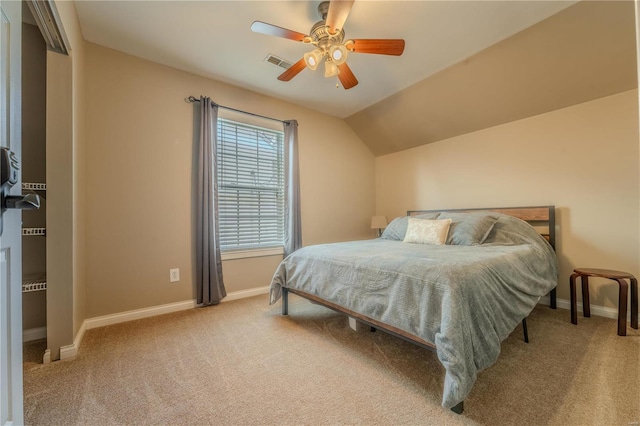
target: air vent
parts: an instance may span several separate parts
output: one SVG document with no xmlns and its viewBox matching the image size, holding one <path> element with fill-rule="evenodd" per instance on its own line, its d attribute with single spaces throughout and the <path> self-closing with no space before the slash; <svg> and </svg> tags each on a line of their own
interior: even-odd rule
<svg viewBox="0 0 640 426">
<path fill-rule="evenodd" d="M 265 61 L 271 63 L 282 68 L 287 69 L 289 68 L 293 65 L 283 59 L 276 56 L 270 53 L 265 59 Z"/>
</svg>

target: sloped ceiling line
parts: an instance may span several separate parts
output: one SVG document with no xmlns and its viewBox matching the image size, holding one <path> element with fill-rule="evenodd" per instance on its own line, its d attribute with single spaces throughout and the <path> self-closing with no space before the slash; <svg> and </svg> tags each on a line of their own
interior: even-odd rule
<svg viewBox="0 0 640 426">
<path fill-rule="evenodd" d="M 481 52 L 348 117 L 346 121 L 376 156 L 384 155 L 555 110 L 632 89 L 637 87 L 634 2 L 585 1 L 574 5 L 486 49 Z"/>
</svg>

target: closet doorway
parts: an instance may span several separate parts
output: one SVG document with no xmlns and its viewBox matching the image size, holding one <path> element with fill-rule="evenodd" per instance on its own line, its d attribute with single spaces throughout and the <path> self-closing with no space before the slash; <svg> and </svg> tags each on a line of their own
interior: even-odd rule
<svg viewBox="0 0 640 426">
<path fill-rule="evenodd" d="M 58 343 L 47 339 L 60 325 L 51 323 L 52 313 L 47 313 L 47 305 L 52 306 L 52 294 L 48 288 L 48 278 L 54 273 L 51 260 L 47 258 L 47 246 L 52 247 L 52 240 L 47 241 L 47 222 L 52 219 L 51 212 L 47 210 L 47 127 L 55 123 L 47 122 L 47 96 L 48 62 L 52 53 L 66 55 L 68 44 L 59 26 L 59 19 L 53 1 L 27 0 L 22 2 L 22 151 L 21 159 L 22 171 L 22 194 L 35 193 L 40 197 L 40 209 L 22 212 L 22 265 L 23 273 L 22 296 L 23 344 L 23 367 L 27 368 L 51 360 L 50 345 Z M 59 348 L 56 348 L 56 357 L 59 357 Z"/>
<path fill-rule="evenodd" d="M 47 347 L 46 340 L 46 199 L 46 72 L 47 46 L 27 4 L 23 1 L 22 46 L 22 193 L 36 192 L 40 197 L 41 202 L 39 210 L 22 211 L 22 254 L 23 280 L 22 291 L 23 301 L 22 305 L 23 321 L 23 356 L 24 364 L 41 364 Z"/>
</svg>

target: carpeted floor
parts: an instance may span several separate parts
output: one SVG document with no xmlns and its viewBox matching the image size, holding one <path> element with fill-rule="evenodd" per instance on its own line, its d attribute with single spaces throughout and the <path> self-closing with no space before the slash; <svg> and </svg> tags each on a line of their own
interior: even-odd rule
<svg viewBox="0 0 640 426">
<path fill-rule="evenodd" d="M 280 316 L 280 306 L 268 306 L 266 295 L 221 304 L 211 308 L 191 310 L 90 330 L 85 335 L 78 356 L 74 360 L 25 367 L 25 419 L 29 425 L 85 425 L 154 424 L 216 425 L 433 424 L 637 425 L 640 420 L 640 333 L 628 327 L 628 337 L 617 337 L 615 320 L 596 317 L 582 319 L 577 326 L 570 324 L 568 311 L 538 307 L 528 319 L 530 344 L 524 344 L 520 326 L 502 343 L 502 353 L 495 365 L 482 372 L 466 402 L 463 416 L 440 407 L 444 370 L 434 353 L 380 332 L 351 331 L 346 317 L 291 295 L 289 317 Z"/>
<path fill-rule="evenodd" d="M 43 365 L 43 356 L 47 347 L 47 339 L 39 339 L 33 341 L 25 342 L 23 345 L 23 370 L 28 370 L 38 365 Z"/>
</svg>

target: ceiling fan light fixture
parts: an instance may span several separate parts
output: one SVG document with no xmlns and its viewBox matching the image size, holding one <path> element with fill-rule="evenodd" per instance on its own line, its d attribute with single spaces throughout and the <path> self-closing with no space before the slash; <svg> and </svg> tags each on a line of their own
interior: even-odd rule
<svg viewBox="0 0 640 426">
<path fill-rule="evenodd" d="M 336 65 L 340 65 L 346 61 L 348 52 L 345 46 L 341 45 L 334 45 L 330 47 L 329 53 L 333 63 Z"/>
<path fill-rule="evenodd" d="M 304 54 L 304 59 L 305 63 L 309 69 L 314 70 L 318 67 L 321 61 L 323 56 L 323 52 L 319 49 L 316 49 L 312 51 Z"/>
<path fill-rule="evenodd" d="M 332 61 L 326 61 L 325 64 L 325 70 L 324 77 L 333 77 L 338 75 L 339 74 L 339 70 L 337 65 Z"/>
<path fill-rule="evenodd" d="M 309 33 L 305 34 L 256 20 L 250 27 L 253 32 L 279 37 L 312 45 L 314 50 L 306 54 L 277 77 L 279 81 L 289 81 L 306 68 L 316 70 L 321 62 L 325 63 L 324 77 L 337 77 L 346 91 L 358 85 L 358 81 L 347 63 L 347 57 L 352 53 L 362 53 L 399 56 L 403 54 L 405 46 L 405 39 L 345 39 L 344 25 L 355 0 L 323 0 L 317 10 L 322 18 L 312 26 Z"/>
</svg>

